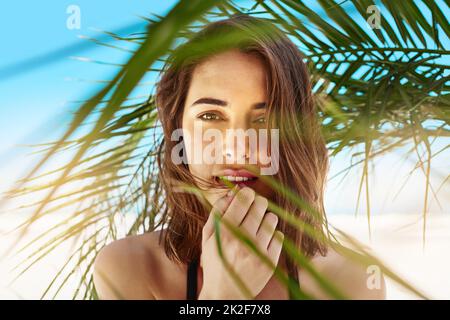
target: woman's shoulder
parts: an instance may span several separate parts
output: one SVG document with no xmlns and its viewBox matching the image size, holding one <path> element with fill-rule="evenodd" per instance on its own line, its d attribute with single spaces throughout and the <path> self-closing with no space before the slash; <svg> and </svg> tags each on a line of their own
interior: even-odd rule
<svg viewBox="0 0 450 320">
<path fill-rule="evenodd" d="M 370 268 L 340 253 L 332 248 L 328 248 L 328 252 L 325 256 L 319 255 L 314 256 L 310 261 L 315 270 L 321 275 L 330 281 L 337 290 L 343 294 L 346 298 L 353 299 L 366 299 L 370 300 L 381 299 L 385 299 L 385 282 L 382 273 L 377 274 L 375 268 Z M 326 294 L 312 275 L 301 269 L 300 279 L 306 291 L 319 298 L 325 299 L 332 298 Z"/>
<path fill-rule="evenodd" d="M 165 284 L 163 279 L 169 279 L 166 274 L 169 270 L 173 272 L 176 267 L 165 255 L 163 248 L 159 242 L 160 233 L 164 231 L 159 231 L 148 232 L 141 235 L 130 236 L 112 242 L 101 249 L 96 258 L 94 264 L 94 283 L 100 299 L 156 299 L 165 293 L 164 288 Z"/>
</svg>

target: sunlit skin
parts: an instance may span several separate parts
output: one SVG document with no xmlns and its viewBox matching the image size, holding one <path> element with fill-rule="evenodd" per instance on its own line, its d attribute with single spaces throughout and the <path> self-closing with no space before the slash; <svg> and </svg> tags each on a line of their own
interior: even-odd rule
<svg viewBox="0 0 450 320">
<path fill-rule="evenodd" d="M 195 121 L 199 121 L 198 116 L 206 112 L 211 112 L 221 115 L 225 120 L 207 123 L 208 126 L 213 126 L 222 130 L 229 128 L 244 128 L 264 126 L 264 124 L 255 121 L 264 115 L 264 108 L 254 109 L 255 104 L 266 102 L 265 79 L 265 70 L 260 60 L 256 57 L 233 50 L 216 55 L 195 68 L 185 104 L 182 122 L 184 131 L 192 130 Z M 157 243 L 161 230 L 141 235 L 129 237 L 113 242 L 100 251 L 95 263 L 94 280 L 100 299 L 186 299 L 186 278 L 187 266 L 177 264 L 167 258 L 161 243 Z M 350 299 L 383 299 L 385 295 L 385 284 L 382 275 L 379 289 L 369 289 L 367 285 L 368 274 L 365 268 L 330 249 L 325 257 L 319 255 L 314 257 L 310 261 L 316 270 L 329 280 Z M 211 279 L 223 272 L 209 255 L 206 263 L 198 273 L 198 286 L 200 293 L 199 299 L 220 298 L 219 293 L 206 281 L 204 271 L 208 269 L 208 275 Z M 288 299 L 287 289 L 272 275 L 254 299 Z M 302 290 L 320 299 L 330 298 L 311 275 L 302 268 L 298 273 Z M 209 179 L 228 165 L 199 165 L 190 165 L 190 170 L 193 175 Z M 205 196 L 211 204 L 217 203 L 223 199 L 225 190 L 204 190 Z M 271 199 L 273 195 L 268 187 L 259 182 L 253 186 L 261 198 Z M 192 106 L 195 101 L 204 97 L 213 98 L 228 102 L 226 107 L 205 103 Z M 235 212 L 247 212 L 236 203 L 234 207 Z M 277 264 L 284 270 L 284 260 L 281 255 Z M 241 273 L 242 278 L 253 276 L 249 273 Z M 227 287 L 228 293 L 235 294 L 231 287 Z M 247 213 L 243 219 L 249 219 Z M 225 281 L 224 277 L 217 280 Z M 253 279 L 258 279 L 256 274 Z"/>
<path fill-rule="evenodd" d="M 223 139 L 223 147 L 216 152 L 222 152 L 222 163 L 216 164 L 189 164 L 189 169 L 193 176 L 209 180 L 218 175 L 226 168 L 243 168 L 245 164 L 249 166 L 258 173 L 260 172 L 260 152 L 268 152 L 259 148 L 250 148 L 248 140 L 235 142 L 233 149 L 226 147 L 231 145 L 230 135 L 226 136 L 226 131 L 241 129 L 245 131 L 249 129 L 259 130 L 265 128 L 267 98 L 265 72 L 261 61 L 256 55 L 244 54 L 235 51 L 231 51 L 219 55 L 201 64 L 195 68 L 187 96 L 183 115 L 182 126 L 185 134 L 194 135 L 194 124 L 201 124 L 204 130 L 212 128 L 219 130 Z M 256 182 L 252 187 L 256 192 L 269 199 L 273 198 L 273 191 L 258 178 Z M 210 188 L 204 192 L 206 198 L 212 204 L 225 194 L 226 190 Z M 199 146 L 186 144 L 187 154 L 192 156 L 194 147 Z M 257 164 L 250 164 L 249 158 L 253 155 L 257 160 Z M 246 164 L 239 163 L 238 156 L 247 155 L 247 159 L 241 160 Z"/>
</svg>

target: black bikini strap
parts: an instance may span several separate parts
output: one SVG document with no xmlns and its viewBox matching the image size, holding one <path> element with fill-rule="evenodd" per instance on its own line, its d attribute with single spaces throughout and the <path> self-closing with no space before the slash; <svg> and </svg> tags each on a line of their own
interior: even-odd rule
<svg viewBox="0 0 450 320">
<path fill-rule="evenodd" d="M 195 259 L 189 263 L 188 267 L 187 280 L 187 284 L 186 299 L 189 300 L 196 300 L 197 298 L 197 277 L 198 261 L 199 260 Z"/>
</svg>

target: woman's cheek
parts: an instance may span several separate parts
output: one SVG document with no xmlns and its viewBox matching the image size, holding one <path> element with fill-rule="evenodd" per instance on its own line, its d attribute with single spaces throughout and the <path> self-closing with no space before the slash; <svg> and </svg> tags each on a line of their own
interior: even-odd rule
<svg viewBox="0 0 450 320">
<path fill-rule="evenodd" d="M 209 179 L 209 175 L 207 173 L 207 168 L 203 167 L 205 166 L 201 164 L 190 164 L 189 167 L 191 174 L 193 174 L 194 177 L 196 177 L 208 180 Z"/>
</svg>

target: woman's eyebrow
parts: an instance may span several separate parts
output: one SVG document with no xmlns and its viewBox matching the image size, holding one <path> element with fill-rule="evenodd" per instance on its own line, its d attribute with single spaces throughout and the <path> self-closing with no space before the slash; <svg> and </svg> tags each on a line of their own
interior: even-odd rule
<svg viewBox="0 0 450 320">
<path fill-rule="evenodd" d="M 228 102 L 219 99 L 207 97 L 205 97 L 197 100 L 190 106 L 193 106 L 199 104 L 208 104 L 215 105 L 219 106 L 224 107 L 228 106 Z M 266 108 L 267 105 L 266 102 L 261 102 L 253 104 L 253 109 L 261 109 Z"/>
<path fill-rule="evenodd" d="M 193 106 L 199 104 L 210 104 L 219 106 L 224 107 L 225 107 L 229 104 L 227 102 L 219 99 L 205 97 L 197 100 L 190 106 Z"/>
<path fill-rule="evenodd" d="M 263 109 L 267 107 L 267 103 L 265 102 L 259 102 L 261 103 L 256 103 L 253 105 L 253 109 Z"/>
</svg>

